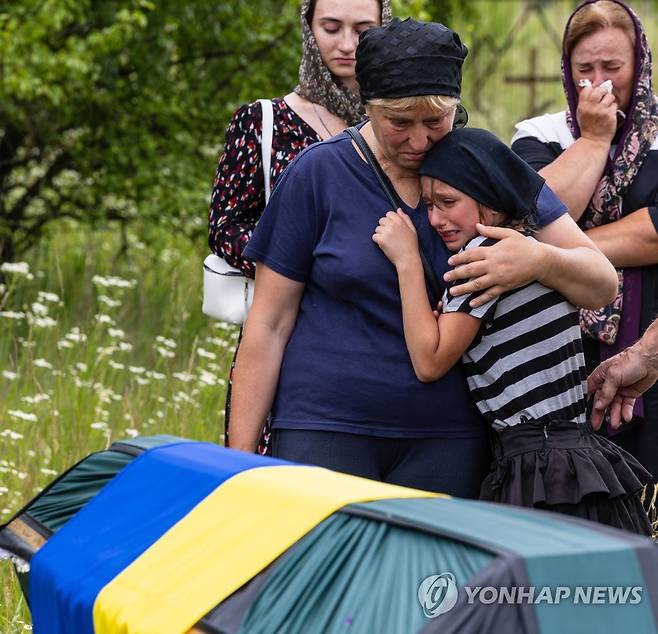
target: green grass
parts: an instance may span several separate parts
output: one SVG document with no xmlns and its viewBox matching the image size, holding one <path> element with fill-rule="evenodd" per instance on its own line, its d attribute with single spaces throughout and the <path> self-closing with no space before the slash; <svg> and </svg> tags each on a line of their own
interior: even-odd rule
<svg viewBox="0 0 658 634">
<path fill-rule="evenodd" d="M 163 235 L 159 246 L 148 248 L 133 239 L 126 255 L 119 255 L 119 242 L 114 232 L 85 232 L 75 227 L 65 227 L 28 257 L 29 274 L 8 273 L 0 300 L 0 523 L 5 521 L 59 473 L 90 452 L 106 447 L 113 440 L 130 436 L 169 433 L 195 439 L 219 441 L 222 432 L 225 385 L 238 328 L 215 323 L 201 314 L 201 262 L 206 246 Z M 0 562 L 2 590 L 0 597 L 0 633 L 29 630 L 29 614 L 9 562 Z"/>
</svg>

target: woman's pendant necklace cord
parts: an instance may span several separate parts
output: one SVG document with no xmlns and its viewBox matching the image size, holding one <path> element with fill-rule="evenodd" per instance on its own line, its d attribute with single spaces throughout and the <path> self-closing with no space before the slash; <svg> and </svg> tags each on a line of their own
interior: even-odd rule
<svg viewBox="0 0 658 634">
<path fill-rule="evenodd" d="M 320 114 L 315 105 L 313 102 L 311 102 L 312 108 L 316 116 L 322 125 L 329 136 L 330 137 L 334 136 L 334 133 L 331 132 L 320 115 Z"/>
</svg>

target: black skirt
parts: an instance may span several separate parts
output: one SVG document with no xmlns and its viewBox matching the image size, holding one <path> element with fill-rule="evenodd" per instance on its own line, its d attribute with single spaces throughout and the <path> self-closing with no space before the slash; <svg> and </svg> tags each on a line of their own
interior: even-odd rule
<svg viewBox="0 0 658 634">
<path fill-rule="evenodd" d="M 644 485 L 651 480 L 651 476 L 635 458 L 606 438 L 594 433 L 589 423 L 579 424 L 569 421 L 552 421 L 548 423 L 528 421 L 493 434 L 494 456 L 491 470 L 482 483 L 480 499 L 554 511 L 591 520 L 644 535 L 651 535 L 651 527 L 639 496 Z"/>
</svg>

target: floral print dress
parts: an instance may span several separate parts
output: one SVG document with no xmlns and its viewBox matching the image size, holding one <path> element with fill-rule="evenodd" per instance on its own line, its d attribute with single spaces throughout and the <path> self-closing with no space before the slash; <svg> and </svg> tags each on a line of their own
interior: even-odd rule
<svg viewBox="0 0 658 634">
<path fill-rule="evenodd" d="M 262 110 L 259 102 L 255 102 L 241 107 L 235 112 L 227 129 L 224 150 L 219 159 L 211 197 L 209 213 L 209 246 L 212 251 L 252 279 L 255 275 L 255 264 L 242 255 L 265 206 L 264 180 L 261 150 L 262 126 Z M 281 98 L 272 99 L 273 106 L 273 127 L 271 173 L 271 182 L 273 187 L 288 164 L 305 148 L 321 139 L 312 127 L 307 123 Z M 232 377 L 235 360 L 234 356 L 228 383 L 225 410 L 225 442 L 228 447 Z M 270 453 L 270 434 L 268 420 L 258 448 L 260 454 Z"/>
</svg>

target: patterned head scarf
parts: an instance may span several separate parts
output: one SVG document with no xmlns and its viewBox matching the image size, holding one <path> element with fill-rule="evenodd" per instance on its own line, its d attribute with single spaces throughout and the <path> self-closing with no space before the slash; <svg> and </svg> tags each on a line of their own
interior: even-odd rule
<svg viewBox="0 0 658 634">
<path fill-rule="evenodd" d="M 462 66 L 469 49 L 461 42 L 458 34 L 440 23 L 422 22 L 409 18 L 402 20 L 395 18 L 387 25 L 371 29 L 361 35 L 356 53 L 356 77 L 360 87 L 361 98 L 364 103 L 375 98 L 391 99 L 414 96 L 435 95 L 459 98 L 461 91 Z"/>
<path fill-rule="evenodd" d="M 359 95 L 353 93 L 338 80 L 334 78 L 322 61 L 321 55 L 307 17 L 312 0 L 303 0 L 301 7 L 301 21 L 303 50 L 299 73 L 299 83 L 293 91 L 300 96 L 312 102 L 322 105 L 335 115 L 343 119 L 350 125 L 354 125 L 363 119 L 365 114 Z M 381 24 L 387 24 L 391 19 L 392 13 L 391 0 L 379 0 L 381 7 Z"/>
<path fill-rule="evenodd" d="M 651 55 L 643 28 L 636 14 L 620 0 L 611 0 L 626 10 L 634 25 L 636 38 L 634 83 L 632 97 L 613 157 L 609 159 L 604 173 L 580 222 L 585 229 L 616 221 L 621 217 L 623 197 L 636 176 L 658 133 L 658 99 L 652 89 Z M 618 270 L 619 284 L 618 295 L 614 302 L 600 310 L 581 310 L 581 328 L 585 335 L 606 344 L 601 356 L 606 357 L 631 344 L 639 337 L 639 319 L 641 288 L 641 271 L 636 269 Z M 580 129 L 576 117 L 578 98 L 571 71 L 571 61 L 563 47 L 562 68 L 563 83 L 568 103 L 567 122 L 574 138 L 580 137 Z M 569 19 L 565 29 L 565 38 L 575 14 L 584 7 L 599 0 L 587 0 L 576 9 Z"/>
</svg>

